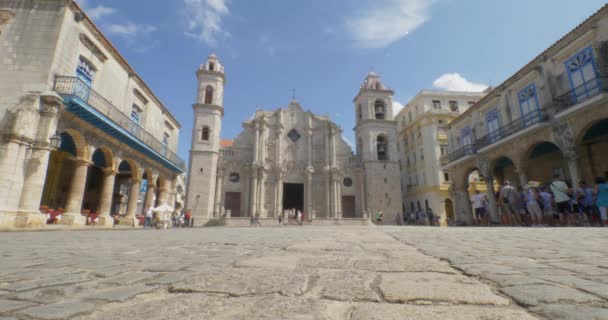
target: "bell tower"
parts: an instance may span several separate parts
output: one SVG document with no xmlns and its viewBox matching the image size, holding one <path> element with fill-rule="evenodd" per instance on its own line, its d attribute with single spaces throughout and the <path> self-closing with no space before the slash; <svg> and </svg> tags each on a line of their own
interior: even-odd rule
<svg viewBox="0 0 608 320">
<path fill-rule="evenodd" d="M 198 83 L 197 101 L 193 106 L 193 124 L 188 177 L 188 187 L 186 207 L 191 209 L 196 225 L 202 225 L 208 220 L 213 218 L 216 177 L 220 146 L 220 138 L 222 119 L 224 114 L 223 101 L 223 94 L 226 81 L 224 70 L 216 55 L 212 54 L 208 58 L 206 63 L 201 65 L 196 72 Z"/>
<path fill-rule="evenodd" d="M 381 210 L 384 215 L 384 220 L 388 223 L 394 223 L 397 214 L 402 212 L 402 193 L 401 188 L 399 158 L 397 147 L 397 123 L 394 119 L 393 114 L 392 99 L 394 92 L 383 84 L 379 76 L 374 72 L 370 72 L 366 78 L 354 100 L 356 117 L 356 125 L 355 130 L 357 142 L 357 153 L 363 162 L 365 169 L 365 188 L 367 211 L 372 215 Z"/>
</svg>

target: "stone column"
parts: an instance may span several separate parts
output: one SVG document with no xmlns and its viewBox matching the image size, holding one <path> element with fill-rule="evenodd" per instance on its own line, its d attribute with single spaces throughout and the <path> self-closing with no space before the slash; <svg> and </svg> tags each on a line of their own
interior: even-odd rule
<svg viewBox="0 0 608 320">
<path fill-rule="evenodd" d="M 497 201 L 495 194 L 493 177 L 489 176 L 486 176 L 485 179 L 488 199 L 490 212 L 489 211 L 490 218 L 490 222 L 495 224 L 499 224 L 501 222 L 498 214 Z"/>
<path fill-rule="evenodd" d="M 216 180 L 215 199 L 215 205 L 214 214 L 215 218 L 220 219 L 222 214 L 222 204 L 223 184 L 224 172 L 224 168 L 218 167 L 217 172 Z"/>
<path fill-rule="evenodd" d="M 307 218 L 307 220 L 311 220 L 312 216 L 312 210 L 313 212 L 312 205 L 312 174 L 310 171 L 306 171 L 305 174 L 305 206 L 304 210 Z"/>
<path fill-rule="evenodd" d="M 571 182 L 573 187 L 576 187 L 581 179 L 581 177 L 579 167 L 579 159 L 578 155 L 574 153 L 571 153 L 567 155 L 566 154 L 565 159 L 567 164 Z"/>
<path fill-rule="evenodd" d="M 363 171 L 361 170 L 358 175 L 359 180 L 360 184 L 359 191 L 360 193 L 359 197 L 361 217 L 363 218 L 364 214 L 366 210 L 365 187 L 365 176 Z"/>
<path fill-rule="evenodd" d="M 275 207 L 275 217 L 277 217 L 282 214 L 282 210 L 283 210 L 282 206 L 283 190 L 283 176 L 282 172 L 277 172 L 275 188 L 276 196 Z"/>
<path fill-rule="evenodd" d="M 526 172 L 526 168 L 522 163 L 515 168 L 515 170 L 519 180 L 519 185 L 523 187 L 525 185 L 528 183 L 528 178 Z"/>
<path fill-rule="evenodd" d="M 266 192 L 266 188 L 265 186 L 267 178 L 267 174 L 263 168 L 261 170 L 261 177 L 259 181 L 259 189 L 258 187 L 259 193 L 258 212 L 260 215 L 260 217 L 266 217 L 267 213 L 265 205 L 266 199 L 265 200 Z"/>
<path fill-rule="evenodd" d="M 336 166 L 336 148 L 335 137 L 337 130 L 337 128 L 333 128 L 333 126 L 330 130 L 330 163 L 332 167 Z"/>
<path fill-rule="evenodd" d="M 99 224 L 106 226 L 113 226 L 113 221 L 110 215 L 111 206 L 112 202 L 115 183 L 115 179 L 117 172 L 110 168 L 108 169 L 104 169 L 104 178 L 102 192 L 100 197 L 99 206 Z"/>
<path fill-rule="evenodd" d="M 36 137 L 30 158 L 25 165 L 25 174 L 19 206 L 19 213 L 34 213 L 38 214 L 47 172 L 50 153 L 50 138 L 55 134 L 59 117 L 59 111 L 63 106 L 63 99 L 53 92 L 41 95 L 40 100 L 40 118 L 37 127 Z M 45 224 L 45 216 L 40 223 Z M 28 226 L 34 221 L 29 221 Z"/>
<path fill-rule="evenodd" d="M 255 135 L 254 140 L 254 153 L 253 162 L 254 164 L 258 162 L 259 160 L 260 133 L 260 127 L 258 123 L 256 122 L 254 126 Z"/>
<path fill-rule="evenodd" d="M 341 219 L 342 217 L 342 209 L 341 182 L 339 177 L 336 177 L 335 185 L 336 195 L 336 218 Z"/>
<path fill-rule="evenodd" d="M 61 223 L 63 224 L 78 225 L 82 226 L 86 224 L 86 218 L 81 215 L 83 199 L 85 190 L 88 170 L 91 163 L 82 159 L 74 159 L 75 165 L 74 172 L 67 197 L 66 204 L 66 212 L 63 216 Z"/>
<path fill-rule="evenodd" d="M 332 192 L 331 194 L 331 176 L 330 172 L 327 172 L 326 175 L 325 191 L 326 195 L 326 201 L 325 205 L 326 211 L 326 216 L 327 218 L 331 218 L 332 216 L 331 203 Z"/>
<path fill-rule="evenodd" d="M 171 180 L 168 180 L 169 187 L 168 194 L 167 198 L 168 198 L 167 202 L 171 207 L 175 207 L 177 194 L 176 188 L 177 184 L 177 178 L 175 178 Z"/>
<path fill-rule="evenodd" d="M 156 190 L 156 185 L 150 180 L 148 180 L 147 189 L 144 202 L 144 209 L 145 211 L 148 206 L 153 207 L 154 207 L 154 198 Z"/>
<path fill-rule="evenodd" d="M 254 216 L 256 214 L 257 210 L 257 197 L 258 191 L 257 193 L 258 185 L 258 171 L 257 167 L 253 167 L 251 173 L 251 187 L 250 198 L 251 202 L 250 207 L 250 216 Z"/>
<path fill-rule="evenodd" d="M 131 186 L 128 201 L 126 215 L 120 221 L 120 225 L 127 225 L 137 227 L 138 223 L 135 217 L 136 210 L 141 181 L 140 179 L 131 179 Z M 162 190 L 165 188 L 161 189 Z"/>
<path fill-rule="evenodd" d="M 456 222 L 461 224 L 470 225 L 472 224 L 472 215 L 473 215 L 469 197 L 468 195 L 467 188 L 461 187 L 455 189 L 457 203 L 455 215 Z"/>
</svg>

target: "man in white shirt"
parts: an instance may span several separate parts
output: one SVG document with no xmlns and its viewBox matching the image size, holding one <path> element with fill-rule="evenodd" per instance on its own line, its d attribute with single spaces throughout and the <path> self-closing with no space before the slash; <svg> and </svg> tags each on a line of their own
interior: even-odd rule
<svg viewBox="0 0 608 320">
<path fill-rule="evenodd" d="M 144 228 L 149 227 L 153 227 L 153 222 L 152 224 L 153 216 L 153 211 L 151 206 L 148 206 L 146 209 L 145 213 Z"/>
<path fill-rule="evenodd" d="M 471 203 L 474 209 L 475 214 L 474 215 L 474 223 L 478 225 L 480 225 L 485 222 L 485 207 L 486 197 L 483 193 L 482 195 L 479 190 L 475 190 L 475 194 L 471 198 Z"/>
<path fill-rule="evenodd" d="M 571 190 L 565 182 L 561 180 L 561 174 L 555 174 L 553 182 L 550 185 L 550 189 L 554 196 L 554 200 L 556 204 L 557 211 L 560 217 L 560 222 L 564 225 L 569 226 L 569 219 L 568 214 L 572 212 L 570 200 Z"/>
</svg>

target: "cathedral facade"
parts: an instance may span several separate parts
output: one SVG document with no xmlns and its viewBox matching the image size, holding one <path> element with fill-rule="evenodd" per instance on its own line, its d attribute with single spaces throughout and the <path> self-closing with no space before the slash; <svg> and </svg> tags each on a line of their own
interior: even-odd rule
<svg viewBox="0 0 608 320">
<path fill-rule="evenodd" d="M 402 211 L 400 175 L 397 150 L 397 125 L 392 116 L 392 91 L 384 87 L 378 75 L 370 72 L 354 100 L 355 107 L 357 148 L 356 153 L 342 137 L 342 129 L 327 117 L 304 110 L 297 101 L 292 100 L 287 107 L 274 110 L 258 110 L 252 118 L 243 122 L 243 131 L 233 140 L 222 140 L 220 136 L 223 114 L 223 90 L 226 80 L 223 67 L 214 54 L 198 70 L 198 102 L 193 105 L 194 121 L 186 206 L 191 209 L 196 225 L 221 223 L 232 224 L 245 223 L 251 215 L 274 219 L 290 208 L 303 211 L 310 222 L 322 224 L 365 224 L 375 212 L 382 211 L 386 222 L 393 223 Z"/>
</svg>

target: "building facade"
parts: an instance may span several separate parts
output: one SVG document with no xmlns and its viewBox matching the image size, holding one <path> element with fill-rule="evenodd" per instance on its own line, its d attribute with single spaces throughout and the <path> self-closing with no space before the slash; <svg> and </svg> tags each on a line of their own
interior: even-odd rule
<svg viewBox="0 0 608 320">
<path fill-rule="evenodd" d="M 64 0 L 0 0 L 0 51 L 2 55 L 0 66 L 0 175 L 0 227 L 6 228 L 42 226 L 47 218 L 39 212 L 41 208 L 64 212 L 60 223 L 75 226 L 84 226 L 89 214 L 99 216 L 99 225 L 112 226 L 111 214 L 121 215 L 123 224 L 134 225 L 134 217 L 144 206 L 175 202 L 179 178 L 185 168 L 184 162 L 176 155 L 180 125 L 171 113 L 75 2 Z"/>
<path fill-rule="evenodd" d="M 483 97 L 486 93 L 464 92 L 436 91 L 425 90 L 418 93 L 395 117 L 398 122 L 399 141 L 399 156 L 401 164 L 401 175 L 403 195 L 403 212 L 410 213 L 418 210 L 431 211 L 438 216 L 441 223 L 446 224 L 448 219 L 454 219 L 453 208 L 453 201 L 449 193 L 451 181 L 449 173 L 442 170 L 440 158 L 447 155 L 448 147 L 447 125 L 460 114 L 473 105 Z M 485 184 L 475 185 L 475 189 L 485 193 Z"/>
<path fill-rule="evenodd" d="M 468 110 L 449 124 L 449 154 L 442 159 L 444 170 L 449 172 L 453 181 L 451 192 L 455 201 L 457 220 L 464 225 L 472 222 L 472 214 L 466 191 L 471 172 L 478 172 L 483 176 L 488 189 L 495 193 L 494 183 L 502 184 L 506 180 L 523 187 L 528 181 L 551 182 L 553 174 L 561 174 L 572 186 L 583 180 L 592 185 L 594 177 L 608 175 L 608 116 L 607 74 L 608 50 L 608 5 L 597 12 L 536 57 Z M 495 197 L 489 197 L 492 221 L 499 222 Z"/>
<path fill-rule="evenodd" d="M 198 85 L 198 100 L 193 106 L 194 121 L 188 182 L 187 207 L 191 209 L 197 225 L 213 224 L 219 221 L 228 224 L 249 223 L 248 217 L 255 216 L 275 219 L 287 209 L 295 209 L 304 212 L 309 220 L 318 223 L 367 223 L 370 212 L 382 210 L 387 220 L 394 218 L 400 210 L 401 196 L 396 148 L 396 122 L 392 120 L 392 92 L 384 87 L 377 75 L 370 73 L 355 100 L 358 117 L 356 130 L 358 142 L 357 156 L 343 138 L 341 129 L 327 117 L 305 111 L 297 101 L 292 100 L 287 107 L 274 110 L 258 110 L 252 118 L 243 122 L 243 131 L 233 140 L 220 140 L 223 111 L 223 88 L 226 83 L 224 69 L 214 54 L 197 71 Z M 370 196 L 370 189 L 378 195 Z"/>
</svg>

